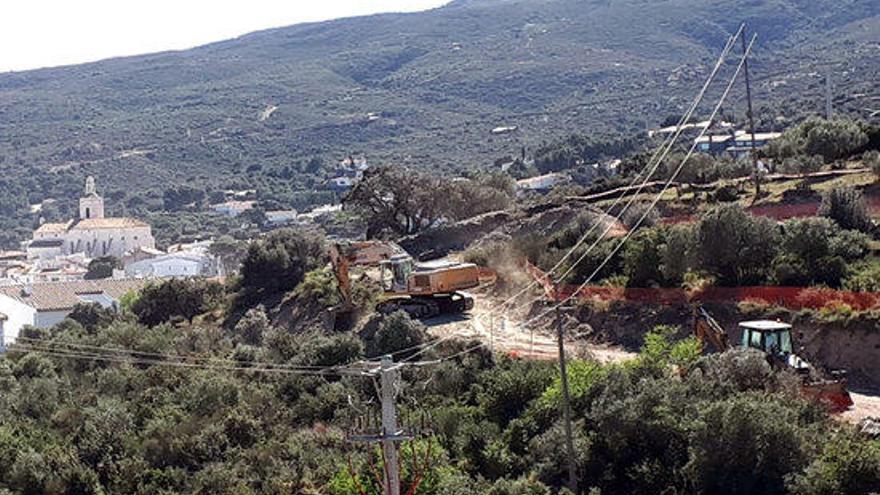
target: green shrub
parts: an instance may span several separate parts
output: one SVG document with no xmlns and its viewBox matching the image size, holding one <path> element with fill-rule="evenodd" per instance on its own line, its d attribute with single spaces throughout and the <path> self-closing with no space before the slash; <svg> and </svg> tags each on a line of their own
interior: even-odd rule
<svg viewBox="0 0 880 495">
<path fill-rule="evenodd" d="M 664 282 L 662 270 L 662 248 L 664 241 L 664 229 L 643 229 L 635 234 L 623 248 L 623 274 L 627 277 L 629 286 L 636 287 L 644 287 L 661 286 Z"/>
<path fill-rule="evenodd" d="M 844 289 L 851 291 L 862 292 L 880 292 L 880 263 L 875 261 L 871 262 L 864 262 L 855 264 L 850 266 L 848 274 L 844 280 L 842 285 Z"/>
<path fill-rule="evenodd" d="M 824 194 L 817 214 L 835 221 L 841 228 L 856 230 L 863 232 L 869 232 L 873 231 L 873 225 L 868 213 L 862 194 L 854 188 L 848 187 L 835 187 Z"/>
<path fill-rule="evenodd" d="M 796 495 L 823 495 L 880 493 L 880 442 L 857 437 L 849 434 L 843 434 L 824 443 L 821 455 L 816 459 L 802 472 L 793 477 L 789 484 L 790 492 Z"/>
</svg>

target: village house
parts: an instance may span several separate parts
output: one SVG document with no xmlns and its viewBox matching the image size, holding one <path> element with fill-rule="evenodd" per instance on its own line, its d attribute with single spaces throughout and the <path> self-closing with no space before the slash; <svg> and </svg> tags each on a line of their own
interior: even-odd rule
<svg viewBox="0 0 880 495">
<path fill-rule="evenodd" d="M 298 214 L 297 210 L 276 210 L 272 211 L 265 211 L 268 226 L 275 227 L 285 225 L 295 222 Z"/>
<path fill-rule="evenodd" d="M 123 280 L 106 279 L 102 280 L 83 280 L 68 282 L 52 282 L 0 287 L 0 312 L 3 316 L 1 325 L 3 340 L 6 344 L 14 343 L 22 328 L 27 325 L 43 328 L 51 327 L 61 321 L 80 303 L 96 303 L 106 308 L 117 308 L 119 299 L 127 293 L 141 289 L 147 281 L 143 280 Z"/>
<path fill-rule="evenodd" d="M 244 212 L 253 208 L 256 202 L 252 200 L 242 201 L 233 200 L 222 203 L 211 205 L 211 209 L 215 212 L 227 216 L 235 218 Z"/>
<path fill-rule="evenodd" d="M 177 252 L 162 255 L 154 258 L 138 261 L 125 266 L 125 277 L 138 278 L 192 277 L 199 276 L 216 276 L 216 264 L 213 258 L 207 255 L 194 252 Z"/>
<path fill-rule="evenodd" d="M 91 258 L 106 256 L 122 257 L 125 252 L 142 247 L 155 247 L 155 242 L 149 224 L 136 219 L 125 217 L 104 217 L 104 199 L 96 193 L 94 178 L 88 177 L 86 181 L 85 194 L 79 201 L 79 219 L 61 223 L 45 223 L 36 229 L 26 249 L 30 259 L 50 259 L 58 256 L 82 253 Z"/>
<path fill-rule="evenodd" d="M 525 179 L 516 180 L 517 191 L 523 193 L 533 191 L 547 191 L 560 184 L 569 181 L 570 177 L 568 175 L 560 173 L 551 173 Z"/>
</svg>

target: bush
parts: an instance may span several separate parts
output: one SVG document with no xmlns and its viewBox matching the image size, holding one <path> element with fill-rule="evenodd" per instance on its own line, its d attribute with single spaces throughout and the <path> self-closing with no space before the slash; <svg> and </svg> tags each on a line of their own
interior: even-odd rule
<svg viewBox="0 0 880 495">
<path fill-rule="evenodd" d="M 241 285 L 243 289 L 271 294 L 292 290 L 303 280 L 307 272 L 324 266 L 327 260 L 324 239 L 319 235 L 288 229 L 281 229 L 272 232 L 264 239 L 255 242 L 250 245 L 241 266 Z"/>
<path fill-rule="evenodd" d="M 642 230 L 635 234 L 625 246 L 623 256 L 623 273 L 628 279 L 629 287 L 649 287 L 662 285 L 664 281 L 662 270 L 662 248 L 664 241 L 664 231 L 660 229 Z"/>
<path fill-rule="evenodd" d="M 868 213 L 862 194 L 854 188 L 848 187 L 835 187 L 824 194 L 817 215 L 829 218 L 837 223 L 841 228 L 856 230 L 863 232 L 869 232 L 873 231 L 873 225 Z"/>
<path fill-rule="evenodd" d="M 191 323 L 194 317 L 217 307 L 221 304 L 224 291 L 223 286 L 215 282 L 201 279 L 172 279 L 161 282 L 149 284 L 143 288 L 138 298 L 132 306 L 132 310 L 142 324 L 153 326 L 179 318 L 187 320 Z"/>
<path fill-rule="evenodd" d="M 97 303 L 82 303 L 75 305 L 67 317 L 79 323 L 87 330 L 93 333 L 100 327 L 113 322 L 116 317 L 116 312 L 110 308 L 105 308 Z"/>
<path fill-rule="evenodd" d="M 850 267 L 849 273 L 843 281 L 842 287 L 846 290 L 860 292 L 880 292 L 880 263 L 874 262 L 863 262 Z"/>
<path fill-rule="evenodd" d="M 751 283 L 760 283 L 766 280 L 769 267 L 777 252 L 778 232 L 774 223 L 769 219 L 762 217 L 754 217 L 735 204 L 717 206 L 708 211 L 696 226 L 696 255 L 702 268 L 717 275 L 720 283 L 724 285 L 743 285 Z"/>
<path fill-rule="evenodd" d="M 880 443 L 846 434 L 826 443 L 820 456 L 809 465 L 804 472 L 794 477 L 789 484 L 790 492 L 796 495 L 823 495 L 880 493 Z"/>
<path fill-rule="evenodd" d="M 112 256 L 102 257 L 96 258 L 89 262 L 87 272 L 84 277 L 87 280 L 103 279 L 112 277 L 114 269 L 121 269 L 122 267 L 120 260 Z"/>
<path fill-rule="evenodd" d="M 661 261 L 659 267 L 664 279 L 669 283 L 673 285 L 681 284 L 687 271 L 693 266 L 694 230 L 689 224 L 672 225 L 666 229 L 665 243 L 660 246 Z"/>
<path fill-rule="evenodd" d="M 847 263 L 862 258 L 867 252 L 868 238 L 859 232 L 842 230 L 838 225 L 826 218 L 816 217 L 786 221 L 782 226 L 781 252 L 773 261 L 771 272 L 771 279 L 775 284 L 782 285 L 800 286 L 816 284 L 823 284 L 834 287 L 839 287 L 847 269 Z"/>
<path fill-rule="evenodd" d="M 700 493 L 725 494 L 759 493 L 768 494 L 785 494 L 785 480 L 787 475 L 800 471 L 807 464 L 809 441 L 799 429 L 800 419 L 794 411 L 775 401 L 769 401 L 759 396 L 741 396 L 710 404 L 702 411 L 691 435 L 690 448 L 690 459 L 685 471 Z"/>
<path fill-rule="evenodd" d="M 826 163 L 849 157 L 867 143 L 868 139 L 867 135 L 857 123 L 847 120 L 826 120 L 812 117 L 795 127 L 788 130 L 778 139 L 771 142 L 768 146 L 768 154 L 778 159 L 783 159 L 803 155 L 820 155 Z"/>
<path fill-rule="evenodd" d="M 634 202 L 624 213 L 621 219 L 624 224 L 631 229 L 648 228 L 655 226 L 658 223 L 660 216 L 656 209 L 651 207 L 651 202 Z"/>
<path fill-rule="evenodd" d="M 425 327 L 422 323 L 411 319 L 406 312 L 400 310 L 383 317 L 375 334 L 367 342 L 367 356 L 376 357 L 420 345 L 427 341 L 428 337 Z M 406 355 L 396 358 L 400 359 Z"/>
<path fill-rule="evenodd" d="M 876 150 L 871 150 L 871 151 L 864 153 L 862 160 L 865 167 L 869 167 L 877 178 L 880 179 L 880 151 Z"/>
<path fill-rule="evenodd" d="M 257 346 L 262 344 L 264 334 L 270 330 L 271 326 L 264 307 L 261 305 L 247 311 L 243 317 L 236 323 L 234 331 L 237 338 L 242 342 L 248 345 Z"/>
<path fill-rule="evenodd" d="M 803 175 L 820 171 L 823 164 L 823 157 L 815 155 L 811 156 L 800 155 L 798 156 L 790 157 L 783 160 L 782 165 L 782 169 L 785 173 L 792 174 L 799 174 Z"/>
</svg>

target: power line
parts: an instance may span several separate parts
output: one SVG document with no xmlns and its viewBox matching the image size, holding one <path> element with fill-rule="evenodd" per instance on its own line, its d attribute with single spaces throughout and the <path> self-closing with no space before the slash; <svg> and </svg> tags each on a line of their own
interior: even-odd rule
<svg viewBox="0 0 880 495">
<path fill-rule="evenodd" d="M 238 360 L 205 356 L 189 355 L 180 355 L 142 351 L 124 348 L 100 346 L 76 343 L 54 340 L 49 341 L 45 340 L 28 338 L 19 336 L 15 342 L 22 341 L 26 344 L 35 345 L 58 345 L 88 351 L 94 351 L 118 354 L 129 354 L 138 357 L 156 358 L 189 362 L 193 361 L 198 362 L 209 362 L 239 364 L 243 362 Z M 293 365 L 285 363 L 257 362 L 251 362 L 258 364 L 287 369 L 316 370 L 328 369 L 328 367 L 303 365 Z"/>
<path fill-rule="evenodd" d="M 696 139 L 685 156 L 646 210 L 627 234 L 604 259 L 585 281 L 570 295 L 549 309 L 521 324 L 527 326 L 559 308 L 572 299 L 589 283 L 631 237 L 673 182 L 695 150 L 697 145 Z M 712 112 L 709 121 L 713 121 L 730 92 L 755 42 L 757 36 L 753 35 L 734 73 Z M 485 343 L 480 343 L 472 347 L 443 358 L 433 361 L 411 364 L 424 365 L 434 364 L 456 358 L 485 346 Z M 701 131 L 698 139 L 708 131 L 708 126 Z M 439 345 L 439 341 L 434 345 Z"/>
<path fill-rule="evenodd" d="M 676 126 L 676 132 L 665 139 L 638 173 L 634 176 L 629 185 L 631 189 L 646 171 L 648 172 L 626 206 L 615 216 L 615 222 L 620 222 L 622 217 L 635 201 L 636 197 L 649 181 L 666 155 L 680 135 L 683 130 L 683 126 L 691 117 L 704 96 L 715 76 L 735 43 L 736 37 L 744 30 L 744 24 L 742 24 L 736 34 L 729 38 L 709 76 L 688 109 L 679 120 Z M 590 227 L 566 253 L 563 257 L 554 264 L 546 274 L 550 275 L 561 266 L 592 234 L 600 223 L 595 221 Z M 490 309 L 502 308 L 511 303 L 521 295 L 537 284 L 533 281 L 524 288 L 492 308 Z M 609 215 L 626 195 L 628 191 L 625 188 L 606 211 L 604 215 Z M 599 239 L 600 240 L 610 232 L 615 223 L 610 223 Z M 591 252 L 599 242 L 597 241 L 590 246 L 584 254 L 584 257 Z M 564 278 L 570 270 L 556 280 Z"/>
<path fill-rule="evenodd" d="M 554 307 L 526 321 L 522 325 L 527 325 L 545 316 L 573 298 L 589 283 L 631 237 L 660 199 L 681 171 L 689 158 L 691 157 L 697 146 L 697 140 L 705 135 L 708 128 L 704 128 L 672 175 L 668 179 L 661 190 L 638 220 L 635 225 L 603 260 L 600 264 L 582 284 L 570 295 Z M 714 109 L 709 120 L 713 121 L 727 97 L 749 54 L 755 42 L 756 34 L 752 38 L 746 49 L 734 74 Z"/>
<path fill-rule="evenodd" d="M 224 371 L 250 371 L 264 373 L 270 373 L 317 376 L 372 376 L 372 372 L 365 370 L 357 370 L 345 367 L 329 367 L 311 370 L 293 369 L 257 364 L 253 366 L 245 366 L 246 362 L 238 362 L 239 366 L 227 365 L 216 365 L 200 363 L 193 363 L 147 358 L 138 358 L 116 355 L 55 348 L 31 344 L 23 344 L 15 343 L 8 346 L 8 351 L 15 351 L 34 352 L 51 356 L 113 363 L 151 365 L 192 369 L 198 369 Z"/>
</svg>

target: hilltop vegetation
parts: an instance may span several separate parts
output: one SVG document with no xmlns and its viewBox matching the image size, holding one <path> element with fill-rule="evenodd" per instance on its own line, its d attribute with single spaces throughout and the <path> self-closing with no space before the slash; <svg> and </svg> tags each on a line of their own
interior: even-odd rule
<svg viewBox="0 0 880 495">
<path fill-rule="evenodd" d="M 392 14 L 281 28 L 185 51 L 116 59 L 90 64 L 0 75 L 0 215 L 15 222 L 3 223 L 4 232 L 20 238 L 36 220 L 26 208 L 50 198 L 59 201 L 45 217 L 68 216 L 85 174 L 100 176 L 113 213 L 127 212 L 151 219 L 165 209 L 166 191 L 186 183 L 208 195 L 224 189 L 256 189 L 268 206 L 301 208 L 335 199 L 329 191 L 315 191 L 333 173 L 331 165 L 351 153 L 363 153 L 375 164 L 399 164 L 442 171 L 487 167 L 498 157 L 539 152 L 543 143 L 575 133 L 588 135 L 590 140 L 625 140 L 683 110 L 725 39 L 744 20 L 761 38 L 752 66 L 760 127 L 777 127 L 822 109 L 822 74 L 834 73 L 836 111 L 866 118 L 878 66 L 875 32 L 880 22 L 874 2 L 797 1 L 747 2 L 604 0 L 456 1 L 443 8 L 416 14 Z M 725 112 L 728 118 L 743 120 L 741 89 L 738 85 Z M 493 136 L 491 128 L 518 125 L 514 133 Z M 174 217 L 208 224 L 184 212 L 171 212 Z"/>
</svg>

